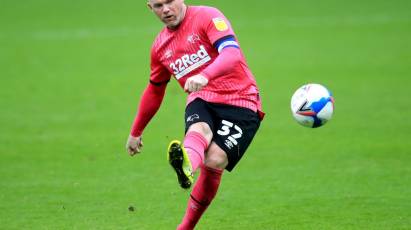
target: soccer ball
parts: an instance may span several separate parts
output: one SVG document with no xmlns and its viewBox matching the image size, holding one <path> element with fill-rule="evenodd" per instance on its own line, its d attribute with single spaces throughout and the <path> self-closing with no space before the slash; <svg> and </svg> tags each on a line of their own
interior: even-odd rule
<svg viewBox="0 0 411 230">
<path fill-rule="evenodd" d="M 334 109 L 334 99 L 331 93 L 328 89 L 323 86 L 319 84 L 306 84 L 297 89 L 293 95 L 291 99 L 291 108 L 293 116 L 298 123 L 304 126 L 312 128 L 316 128 L 321 126 L 331 119 Z"/>
</svg>

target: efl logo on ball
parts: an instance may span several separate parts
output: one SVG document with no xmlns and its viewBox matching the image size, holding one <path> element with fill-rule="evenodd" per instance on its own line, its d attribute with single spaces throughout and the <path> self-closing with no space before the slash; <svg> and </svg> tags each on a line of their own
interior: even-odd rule
<svg viewBox="0 0 411 230">
<path fill-rule="evenodd" d="M 325 87 L 319 84 L 306 84 L 297 89 L 293 95 L 291 99 L 291 107 L 292 113 L 296 121 L 300 124 L 307 127 L 314 128 L 320 127 L 330 120 L 333 114 L 334 108 L 334 99 L 330 91 Z"/>
</svg>

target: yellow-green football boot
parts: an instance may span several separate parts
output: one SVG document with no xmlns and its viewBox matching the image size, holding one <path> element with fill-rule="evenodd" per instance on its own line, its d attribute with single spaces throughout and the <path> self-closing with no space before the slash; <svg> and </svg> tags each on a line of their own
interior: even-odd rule
<svg viewBox="0 0 411 230">
<path fill-rule="evenodd" d="M 171 141 L 168 147 L 167 156 L 168 161 L 175 171 L 177 175 L 180 186 L 185 189 L 189 189 L 191 186 L 193 182 L 193 177 L 192 166 L 187 153 L 183 146 L 182 146 L 180 141 L 176 140 L 172 140 L 174 141 Z"/>
</svg>

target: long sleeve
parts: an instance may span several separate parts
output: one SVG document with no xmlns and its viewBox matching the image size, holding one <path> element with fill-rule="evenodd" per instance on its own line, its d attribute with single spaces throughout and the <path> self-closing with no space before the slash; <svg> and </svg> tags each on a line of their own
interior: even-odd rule
<svg viewBox="0 0 411 230">
<path fill-rule="evenodd" d="M 161 104 L 164 97 L 167 84 L 154 85 L 153 83 L 149 83 L 142 95 L 138 109 L 138 111 L 133 123 L 130 134 L 132 136 L 137 137 L 142 135 L 143 131 L 152 118 L 156 113 L 160 107 Z"/>
<path fill-rule="evenodd" d="M 240 62 L 241 58 L 241 53 L 239 48 L 235 47 L 225 47 L 218 56 L 214 61 L 214 62 L 205 68 L 202 72 L 202 73 L 206 78 L 210 80 L 211 79 L 225 74 L 229 72 Z"/>
</svg>

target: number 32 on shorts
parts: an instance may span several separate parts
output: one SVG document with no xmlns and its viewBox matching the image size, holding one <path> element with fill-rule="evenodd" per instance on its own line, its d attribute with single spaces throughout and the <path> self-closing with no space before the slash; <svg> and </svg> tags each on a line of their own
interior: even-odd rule
<svg viewBox="0 0 411 230">
<path fill-rule="evenodd" d="M 233 147 L 238 145 L 237 139 L 241 138 L 243 133 L 241 128 L 231 122 L 224 120 L 222 120 L 222 124 L 221 128 L 217 131 L 217 134 L 221 136 L 228 136 L 225 141 L 225 145 L 230 149 Z M 232 133 L 231 135 L 232 131 L 236 132 L 233 135 Z"/>
</svg>

